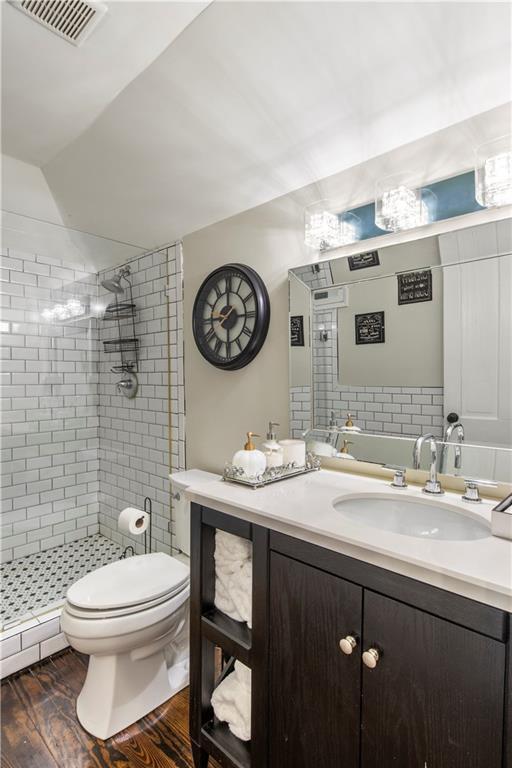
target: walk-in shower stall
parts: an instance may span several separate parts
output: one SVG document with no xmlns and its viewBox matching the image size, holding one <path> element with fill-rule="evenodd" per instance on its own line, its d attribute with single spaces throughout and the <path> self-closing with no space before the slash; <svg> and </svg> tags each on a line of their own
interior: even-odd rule
<svg viewBox="0 0 512 768">
<path fill-rule="evenodd" d="M 2 334 L 2 509 L 0 521 L 3 591 L 1 612 L 4 676 L 66 646 L 59 628 L 59 613 L 67 588 L 85 573 L 120 557 L 129 544 L 138 553 L 144 551 L 143 537 L 130 537 L 117 531 L 117 517 L 125 506 L 141 507 L 146 496 L 153 502 L 151 550 L 173 553 L 169 472 L 184 468 L 184 408 L 181 319 L 181 256 L 179 246 L 167 247 L 154 252 L 4 212 L 2 226 L 1 330 Z M 126 381 L 136 381 L 136 391 L 128 394 Z"/>
</svg>

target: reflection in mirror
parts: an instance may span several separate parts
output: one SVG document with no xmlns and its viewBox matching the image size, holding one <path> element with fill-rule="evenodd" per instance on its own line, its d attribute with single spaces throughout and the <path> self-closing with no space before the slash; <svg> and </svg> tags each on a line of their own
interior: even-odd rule
<svg viewBox="0 0 512 768">
<path fill-rule="evenodd" d="M 439 451 L 438 471 L 453 474 L 511 481 L 512 413 L 512 246 L 511 220 L 505 220 L 380 249 L 354 257 L 333 259 L 290 271 L 290 406 L 292 431 L 296 436 L 313 428 L 332 428 L 328 436 L 307 435 L 317 452 L 329 453 L 334 448 L 338 456 L 411 467 L 414 439 L 428 432 L 448 445 Z M 335 433 L 348 422 L 354 424 L 347 433 Z M 422 469 L 430 461 L 424 448 L 422 455 Z M 390 435 L 395 440 L 381 440 Z"/>
</svg>

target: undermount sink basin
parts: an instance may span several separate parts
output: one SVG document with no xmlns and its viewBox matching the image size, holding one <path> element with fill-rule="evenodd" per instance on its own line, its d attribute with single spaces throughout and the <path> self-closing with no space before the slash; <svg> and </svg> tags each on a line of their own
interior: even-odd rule
<svg viewBox="0 0 512 768">
<path fill-rule="evenodd" d="M 334 503 L 334 508 L 351 522 L 399 534 L 418 538 L 461 541 L 485 538 L 491 535 L 490 529 L 484 521 L 475 518 L 471 513 L 467 514 L 441 502 L 410 498 L 368 496 L 342 499 Z"/>
</svg>

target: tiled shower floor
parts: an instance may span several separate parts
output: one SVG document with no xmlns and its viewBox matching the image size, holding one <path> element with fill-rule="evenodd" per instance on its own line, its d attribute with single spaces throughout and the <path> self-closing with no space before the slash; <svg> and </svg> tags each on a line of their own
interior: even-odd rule
<svg viewBox="0 0 512 768">
<path fill-rule="evenodd" d="M 85 574 L 119 558 L 123 551 L 121 546 L 99 534 L 3 564 L 0 568 L 2 583 L 2 599 L 0 609 L 0 626 L 2 627 L 15 620 L 37 614 L 63 599 L 69 586 Z"/>
</svg>

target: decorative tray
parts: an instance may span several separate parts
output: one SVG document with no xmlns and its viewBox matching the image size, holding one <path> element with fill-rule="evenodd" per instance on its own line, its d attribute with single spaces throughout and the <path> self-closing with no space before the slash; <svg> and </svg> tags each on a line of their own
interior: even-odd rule
<svg viewBox="0 0 512 768">
<path fill-rule="evenodd" d="M 306 462 L 304 466 L 297 466 L 293 463 L 286 465 L 266 469 L 263 473 L 255 476 L 247 476 L 242 468 L 236 467 L 229 463 L 225 467 L 223 474 L 223 481 L 235 483 L 250 487 L 254 489 L 260 488 L 276 482 L 319 470 L 321 463 L 320 459 L 312 454 L 308 453 L 306 458 Z"/>
</svg>

